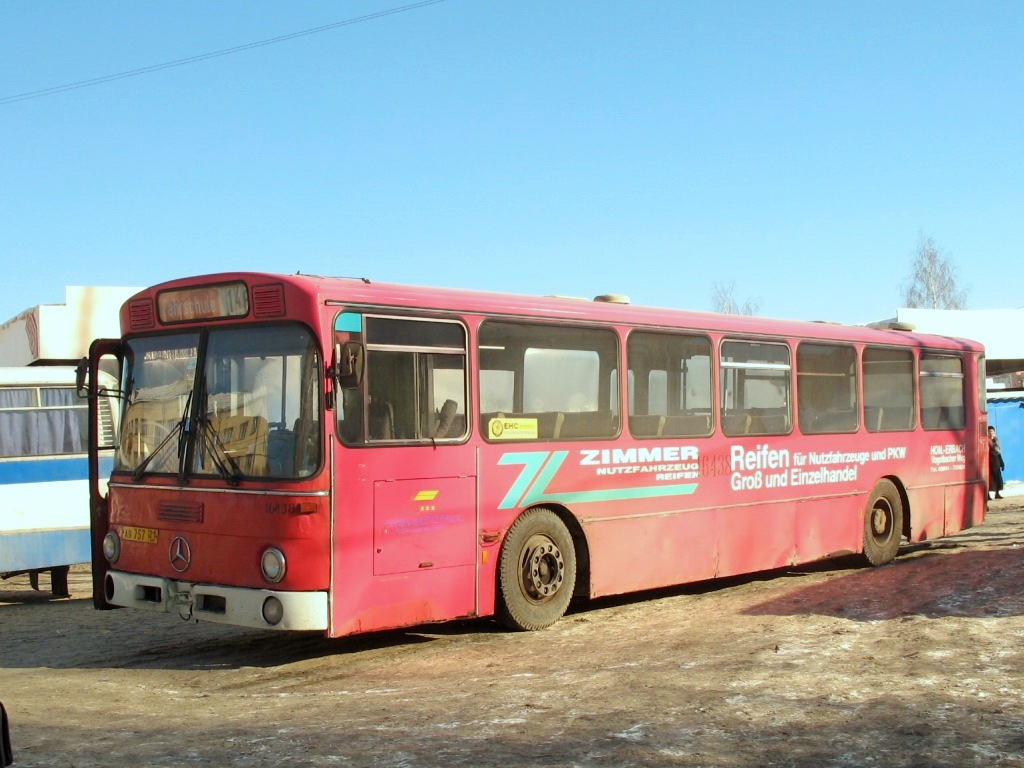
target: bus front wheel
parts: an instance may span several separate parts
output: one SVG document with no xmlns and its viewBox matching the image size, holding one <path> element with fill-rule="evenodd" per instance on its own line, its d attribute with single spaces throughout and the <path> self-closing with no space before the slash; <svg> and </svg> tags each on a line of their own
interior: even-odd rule
<svg viewBox="0 0 1024 768">
<path fill-rule="evenodd" d="M 565 524 L 551 509 L 535 508 L 524 513 L 510 527 L 501 552 L 498 571 L 498 597 L 495 617 L 506 627 L 517 630 L 538 630 L 551 626 L 565 613 L 573 594 L 576 578 L 576 556 L 572 537 Z"/>
<path fill-rule="evenodd" d="M 893 560 L 898 552 L 903 530 L 903 506 L 901 497 L 895 485 L 890 480 L 883 480 L 877 483 L 871 495 L 865 514 L 863 543 L 864 547 L 864 555 L 870 565 L 877 566 L 883 565 Z"/>
</svg>

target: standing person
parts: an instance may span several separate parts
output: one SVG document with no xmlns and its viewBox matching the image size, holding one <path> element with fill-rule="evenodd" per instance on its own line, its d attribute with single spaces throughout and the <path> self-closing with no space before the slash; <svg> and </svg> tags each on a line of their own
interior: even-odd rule
<svg viewBox="0 0 1024 768">
<path fill-rule="evenodd" d="M 995 427 L 989 425 L 988 429 L 989 441 L 989 493 L 994 492 L 994 499 L 1003 499 L 1000 493 L 1004 486 L 1002 472 L 1005 467 L 1001 452 L 1001 447 L 997 436 Z"/>
</svg>

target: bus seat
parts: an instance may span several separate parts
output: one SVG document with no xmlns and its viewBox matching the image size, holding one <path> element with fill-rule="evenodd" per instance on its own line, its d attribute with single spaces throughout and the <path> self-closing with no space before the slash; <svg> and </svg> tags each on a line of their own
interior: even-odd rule
<svg viewBox="0 0 1024 768">
<path fill-rule="evenodd" d="M 635 437 L 657 437 L 662 435 L 666 422 L 666 417 L 662 415 L 652 414 L 638 414 L 629 416 L 629 427 L 631 434 Z"/>
<path fill-rule="evenodd" d="M 854 410 L 840 410 L 838 411 L 827 411 L 816 413 L 811 419 L 809 428 L 810 434 L 844 433 L 855 431 L 857 426 L 857 418 Z M 802 418 L 800 426 L 804 427 Z"/>
<path fill-rule="evenodd" d="M 750 414 L 745 413 L 722 414 L 722 429 L 724 434 L 732 436 L 749 434 L 752 421 Z"/>
<path fill-rule="evenodd" d="M 711 415 L 691 414 L 681 414 L 673 416 L 666 417 L 662 435 L 667 436 L 708 436 L 711 432 Z"/>
<path fill-rule="evenodd" d="M 883 420 L 883 430 L 909 430 L 913 428 L 914 415 L 914 411 L 913 407 L 907 406 L 902 407 L 890 408 L 885 409 L 885 417 Z"/>
<path fill-rule="evenodd" d="M 571 412 L 563 414 L 563 420 L 558 435 L 561 438 L 592 437 L 603 437 L 615 434 L 615 416 L 611 410 L 599 410 L 597 411 Z"/>
<path fill-rule="evenodd" d="M 438 420 L 432 434 L 432 438 L 443 438 L 448 436 L 456 415 L 458 405 L 456 401 L 451 399 L 447 399 L 442 406 L 438 413 Z"/>
<path fill-rule="evenodd" d="M 756 411 L 751 413 L 751 419 L 748 426 L 748 434 L 784 434 L 790 432 L 790 419 L 788 413 Z"/>
<path fill-rule="evenodd" d="M 864 410 L 865 412 L 865 424 L 868 430 L 872 432 L 882 431 L 884 413 L 884 409 L 879 406 L 866 406 Z"/>
<path fill-rule="evenodd" d="M 467 425 L 466 415 L 457 413 L 453 418 L 451 426 L 448 431 L 448 438 L 457 438 L 466 435 Z"/>
<path fill-rule="evenodd" d="M 292 465 L 288 467 L 287 474 L 295 473 L 300 476 L 306 476 L 313 473 L 316 469 L 319 461 L 319 420 L 299 417 L 295 420 L 293 430 L 294 434 L 292 448 Z"/>
<path fill-rule="evenodd" d="M 372 401 L 369 407 L 369 430 L 371 439 L 394 439 L 394 416 L 392 403 L 385 401 Z"/>
<path fill-rule="evenodd" d="M 956 407 L 939 406 L 922 409 L 922 426 L 926 429 L 938 430 L 963 428 L 964 420 L 963 407 Z"/>
<path fill-rule="evenodd" d="M 292 474 L 295 458 L 295 451 L 296 435 L 294 431 L 282 429 L 274 429 L 269 434 L 267 448 L 267 455 L 268 471 L 271 476 L 279 477 Z"/>
<path fill-rule="evenodd" d="M 534 413 L 513 414 L 509 418 L 535 419 L 537 423 L 537 436 L 542 439 L 549 438 L 560 438 L 565 415 L 561 412 L 532 412 Z"/>
<path fill-rule="evenodd" d="M 913 428 L 914 408 L 907 406 L 884 407 L 878 406 L 865 408 L 866 420 L 870 431 L 906 431 Z"/>
</svg>

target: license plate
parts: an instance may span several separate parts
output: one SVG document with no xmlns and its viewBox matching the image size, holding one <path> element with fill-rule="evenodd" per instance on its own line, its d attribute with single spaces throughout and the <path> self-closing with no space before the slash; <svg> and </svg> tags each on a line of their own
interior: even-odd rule
<svg viewBox="0 0 1024 768">
<path fill-rule="evenodd" d="M 158 540 L 158 529 L 128 526 L 121 527 L 121 538 L 125 541 L 132 541 L 150 544 L 155 544 Z"/>
</svg>

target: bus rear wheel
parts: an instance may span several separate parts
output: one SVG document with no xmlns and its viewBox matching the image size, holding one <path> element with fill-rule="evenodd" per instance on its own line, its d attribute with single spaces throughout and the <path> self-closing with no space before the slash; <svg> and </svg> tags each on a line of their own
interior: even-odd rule
<svg viewBox="0 0 1024 768">
<path fill-rule="evenodd" d="M 511 629 L 529 631 L 549 627 L 564 615 L 573 594 L 576 578 L 576 555 L 572 538 L 568 528 L 552 510 L 545 508 L 534 508 L 521 515 L 509 529 L 500 557 L 498 572 L 498 597 L 495 616 L 500 623 Z"/>
<path fill-rule="evenodd" d="M 863 543 L 864 547 L 864 555 L 870 565 L 879 566 L 891 562 L 897 554 L 902 536 L 903 524 L 903 506 L 901 497 L 895 485 L 890 480 L 882 480 L 877 483 L 871 495 L 865 514 Z"/>
</svg>

